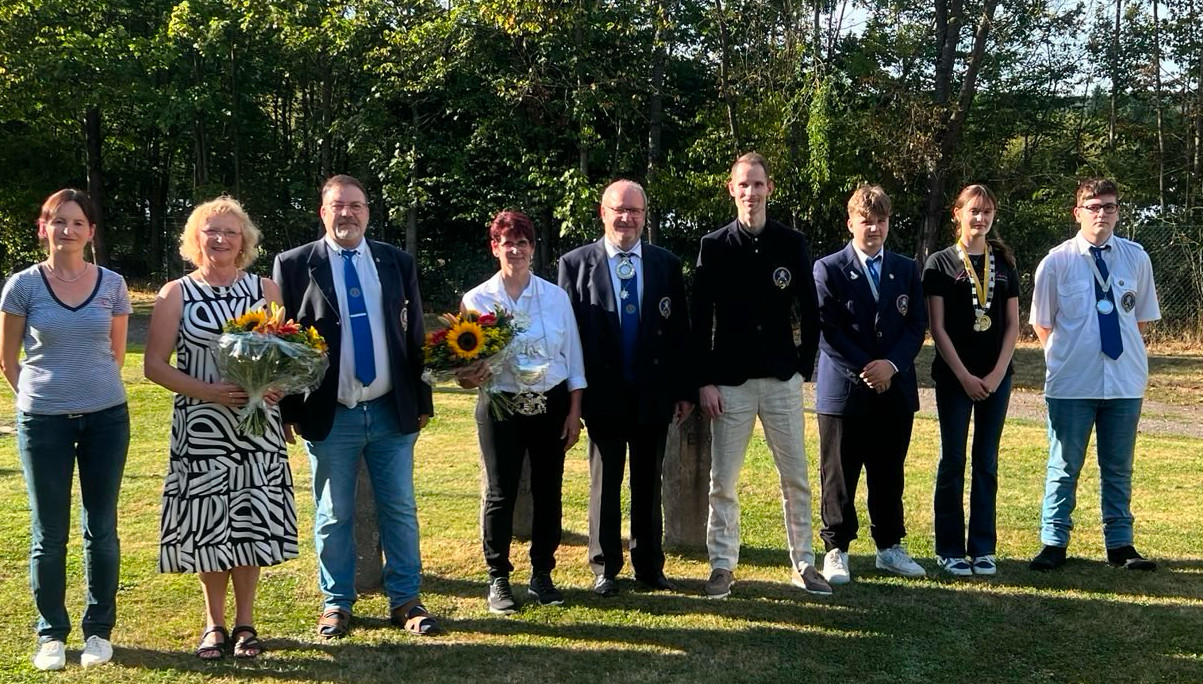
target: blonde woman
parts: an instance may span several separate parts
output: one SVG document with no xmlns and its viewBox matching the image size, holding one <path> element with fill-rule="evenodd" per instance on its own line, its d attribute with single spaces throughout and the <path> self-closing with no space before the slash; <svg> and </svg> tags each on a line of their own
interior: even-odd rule
<svg viewBox="0 0 1203 684">
<path fill-rule="evenodd" d="M 280 395 L 269 392 L 270 421 L 263 437 L 246 436 L 236 429 L 238 410 L 247 403 L 246 391 L 219 378 L 211 348 L 225 321 L 268 303 L 281 303 L 280 291 L 273 281 L 244 271 L 256 256 L 260 233 L 238 202 L 225 196 L 198 206 L 189 217 L 181 238 L 180 254 L 198 268 L 179 279 L 168 283 L 158 292 L 145 354 L 145 376 L 175 393 L 170 450 L 170 464 L 163 492 L 159 568 L 161 572 L 198 572 L 205 600 L 206 626 L 195 654 L 204 660 L 221 658 L 230 649 L 235 657 L 254 658 L 264 650 L 253 624 L 253 607 L 260 569 L 297 556 L 297 531 L 292 480 L 279 413 L 274 405 Z M 235 626 L 227 631 L 225 611 L 227 588 L 232 584 L 235 598 Z M 168 363 L 174 350 L 177 365 Z"/>
</svg>

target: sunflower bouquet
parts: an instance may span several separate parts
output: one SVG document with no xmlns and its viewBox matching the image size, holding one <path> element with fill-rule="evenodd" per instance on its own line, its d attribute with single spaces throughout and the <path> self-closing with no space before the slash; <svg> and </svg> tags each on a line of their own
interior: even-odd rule
<svg viewBox="0 0 1203 684">
<path fill-rule="evenodd" d="M 248 393 L 248 402 L 239 415 L 238 429 L 244 434 L 262 436 L 267 428 L 268 416 L 264 395 L 270 388 L 288 394 L 305 391 L 319 384 L 328 367 L 327 344 L 314 327 L 303 328 L 293 320 L 285 320 L 285 310 L 273 302 L 268 310 L 256 309 L 226 322 L 214 348 L 217 367 L 223 378 L 243 388 Z"/>
<path fill-rule="evenodd" d="M 524 329 L 516 323 L 514 316 L 502 307 L 497 306 L 490 312 L 465 311 L 459 314 L 445 314 L 440 317 L 445 326 L 427 334 L 423 348 L 425 368 L 422 379 L 430 385 L 454 379 L 457 371 L 478 362 L 485 361 L 493 374 L 499 372 L 503 364 L 513 353 L 513 341 Z M 479 389 L 490 394 L 490 408 L 500 420 L 513 412 L 501 394 L 491 391 L 487 383 Z"/>
</svg>

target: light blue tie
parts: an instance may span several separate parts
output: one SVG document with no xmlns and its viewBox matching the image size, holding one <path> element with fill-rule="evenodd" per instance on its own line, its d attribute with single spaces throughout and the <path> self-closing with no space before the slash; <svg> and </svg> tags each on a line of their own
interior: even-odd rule
<svg viewBox="0 0 1203 684">
<path fill-rule="evenodd" d="M 355 376 L 365 387 L 371 384 L 376 377 L 374 358 L 374 349 L 371 328 L 359 277 L 353 259 L 357 252 L 352 250 L 342 250 L 341 255 L 344 260 L 344 277 L 350 325 L 351 325 L 355 368 Z"/>
<path fill-rule="evenodd" d="M 879 255 L 866 260 L 866 270 L 873 283 L 875 292 L 879 291 L 880 285 L 880 273 L 877 265 L 881 262 L 881 255 Z"/>
<path fill-rule="evenodd" d="M 624 376 L 627 381 L 633 383 L 635 379 L 635 357 L 638 338 L 640 317 L 639 312 L 639 295 L 637 270 L 633 269 L 633 274 L 630 278 L 620 281 L 619 303 L 624 365 Z M 630 259 L 632 255 L 625 254 L 619 256 Z"/>
</svg>

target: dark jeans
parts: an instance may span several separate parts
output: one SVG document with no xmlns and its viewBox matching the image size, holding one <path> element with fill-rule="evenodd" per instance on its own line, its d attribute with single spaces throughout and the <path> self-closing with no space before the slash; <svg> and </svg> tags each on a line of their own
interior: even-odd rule
<svg viewBox="0 0 1203 684">
<path fill-rule="evenodd" d="M 861 469 L 865 471 L 870 532 L 878 550 L 897 545 L 906 534 L 903 513 L 904 466 L 912 430 L 914 414 L 884 398 L 874 403 L 874 410 L 866 414 L 848 416 L 821 414 L 817 415 L 820 439 L 821 513 L 823 526 L 820 535 L 828 551 L 837 548 L 847 553 L 851 541 L 857 538 L 859 523 L 855 507 L 856 492 Z"/>
<path fill-rule="evenodd" d="M 82 512 L 83 558 L 87 590 L 81 627 L 85 638 L 95 635 L 109 640 L 116 617 L 116 596 L 119 578 L 120 552 L 117 531 L 117 504 L 130 436 L 128 406 L 123 405 L 88 414 L 44 415 L 17 413 L 18 450 L 28 488 L 31 516 L 30 584 L 39 616 L 37 631 L 40 640 L 65 640 L 72 626 L 64 603 L 66 584 L 66 553 L 72 505 L 71 494 L 74 467 L 78 461 Z"/>
<path fill-rule="evenodd" d="M 937 383 L 935 390 L 941 442 L 934 497 L 934 518 L 936 553 L 945 558 L 977 557 L 994 554 L 996 549 L 996 500 L 999 444 L 1008 409 L 1013 377 L 1007 375 L 993 394 L 979 402 L 972 401 L 957 381 Z M 975 425 L 971 451 L 971 480 L 967 545 L 963 503 L 965 482 L 966 446 L 971 413 Z"/>
<path fill-rule="evenodd" d="M 483 550 L 490 577 L 507 577 L 513 570 L 509 555 L 513 532 L 513 516 L 519 488 L 524 457 L 529 453 L 533 510 L 530 556 L 533 573 L 550 572 L 555 566 L 554 555 L 561 541 L 562 529 L 562 487 L 565 452 L 561 436 L 569 405 L 568 392 L 565 382 L 547 391 L 547 412 L 534 416 L 512 415 L 503 420 L 488 417 L 492 435 L 481 435 L 481 445 L 487 483 L 483 520 Z"/>
</svg>

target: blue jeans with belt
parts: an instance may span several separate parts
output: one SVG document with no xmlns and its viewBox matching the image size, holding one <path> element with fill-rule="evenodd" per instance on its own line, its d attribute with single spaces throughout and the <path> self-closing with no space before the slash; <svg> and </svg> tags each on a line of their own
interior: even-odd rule
<svg viewBox="0 0 1203 684">
<path fill-rule="evenodd" d="M 1138 425 L 1143 399 L 1064 399 L 1046 398 L 1048 409 L 1049 456 L 1043 505 L 1041 538 L 1043 545 L 1065 547 L 1069 544 L 1079 474 L 1083 466 L 1092 428 L 1095 433 L 1101 484 L 1101 503 L 1105 548 L 1110 549 L 1131 545 L 1133 540 L 1133 518 L 1130 507 L 1133 458 Z"/>
<path fill-rule="evenodd" d="M 82 513 L 83 558 L 87 589 L 81 627 L 85 638 L 96 635 L 109 640 L 116 618 L 116 599 L 120 567 L 120 552 L 117 525 L 118 496 L 126 459 L 130 433 L 127 404 L 85 414 L 45 415 L 17 412 L 18 451 L 28 490 L 31 515 L 30 582 L 38 614 L 37 632 L 40 641 L 65 640 L 72 627 L 64 602 L 66 587 L 66 548 L 69 535 L 72 504 L 71 493 L 75 466 L 78 462 Z"/>
<path fill-rule="evenodd" d="M 996 554 L 996 505 L 999 444 L 1008 409 L 1013 377 L 1008 373 L 992 394 L 982 401 L 973 402 L 957 381 L 937 382 L 935 389 L 941 444 L 936 480 L 933 511 L 936 553 L 945 558 L 977 557 Z M 968 433 L 971 417 L 974 425 L 972 445 L 969 451 L 971 474 L 968 533 L 966 538 L 965 512 L 963 507 Z"/>
<path fill-rule="evenodd" d="M 390 395 L 358 404 L 354 409 L 341 405 L 336 406 L 333 425 L 326 440 L 305 442 L 312 470 L 315 505 L 315 541 L 319 570 L 319 585 L 324 597 L 324 608 L 340 608 L 350 611 L 356 599 L 355 582 L 356 553 L 353 535 L 357 477 L 360 457 L 365 463 L 373 489 L 380 540 L 384 555 L 383 584 L 392 610 L 419 596 L 421 567 L 418 524 L 413 479 L 413 449 L 419 433 L 401 433 L 394 398 Z"/>
</svg>

